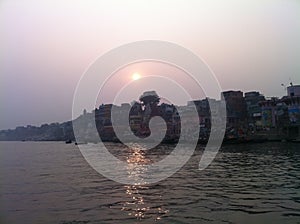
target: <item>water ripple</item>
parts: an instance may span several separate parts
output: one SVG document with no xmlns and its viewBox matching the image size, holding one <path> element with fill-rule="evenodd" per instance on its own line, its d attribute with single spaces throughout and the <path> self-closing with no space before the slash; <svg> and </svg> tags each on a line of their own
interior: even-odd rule
<svg viewBox="0 0 300 224">
<path fill-rule="evenodd" d="M 9 142 L 1 144 L 1 155 L 0 170 L 1 184 L 0 197 L 1 201 L 0 212 L 0 222 L 30 224 L 40 223 L 73 224 L 82 224 L 151 223 L 243 223 L 299 223 L 300 209 L 300 151 L 297 144 L 281 143 L 273 143 L 246 145 L 233 145 L 224 147 L 210 166 L 202 171 L 197 170 L 197 166 L 203 152 L 203 147 L 199 146 L 190 161 L 178 172 L 169 178 L 156 184 L 143 186 L 125 186 L 106 179 L 97 173 L 85 162 L 76 146 L 59 143 L 26 143 Z M 119 144 L 109 143 L 110 150 L 118 157 L 131 164 L 139 164 L 157 161 L 165 157 L 174 148 L 166 145 L 146 153 L 127 151 Z"/>
</svg>

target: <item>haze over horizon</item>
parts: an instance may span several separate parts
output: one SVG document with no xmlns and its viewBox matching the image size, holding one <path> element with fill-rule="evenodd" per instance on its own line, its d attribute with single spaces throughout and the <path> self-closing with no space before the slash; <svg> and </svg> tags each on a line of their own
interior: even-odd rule
<svg viewBox="0 0 300 224">
<path fill-rule="evenodd" d="M 1 110 L 0 130 L 26 125 L 39 125 L 47 123 L 71 120 L 73 96 L 78 81 L 91 62 L 109 50 L 130 42 L 153 39 L 172 42 L 191 50 L 206 62 L 215 74 L 223 90 L 259 91 L 266 96 L 283 96 L 286 92 L 281 84 L 289 85 L 289 83 L 300 84 L 300 43 L 300 2 L 296 0 L 258 0 L 248 1 L 228 0 L 178 1 L 96 1 L 72 0 L 50 1 L 26 0 L 22 1 L 12 0 L 1 0 L 0 5 L 0 43 L 1 53 L 0 68 Z M 168 73 L 170 78 L 181 77 L 181 73 L 170 66 L 164 67 L 138 63 L 119 72 L 120 77 L 130 80 L 135 71 L 142 76 L 152 73 Z M 113 97 L 108 90 L 105 94 L 99 96 L 99 103 L 110 103 Z M 199 90 L 190 85 L 193 99 L 202 98 Z M 113 92 L 120 88 L 116 80 L 108 88 Z M 145 91 L 150 89 L 145 86 Z M 129 103 L 134 99 L 128 99 Z"/>
</svg>

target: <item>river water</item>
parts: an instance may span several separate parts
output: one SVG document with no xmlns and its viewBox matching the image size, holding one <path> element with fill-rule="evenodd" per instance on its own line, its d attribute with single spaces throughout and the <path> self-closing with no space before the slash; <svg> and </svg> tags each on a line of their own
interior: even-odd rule
<svg viewBox="0 0 300 224">
<path fill-rule="evenodd" d="M 0 223 L 11 224 L 19 223 L 26 224 L 46 223 L 53 224 L 77 224 L 86 223 L 90 224 L 145 223 L 173 223 L 177 224 L 208 223 L 300 223 L 300 148 L 298 143 L 266 143 L 243 145 L 230 145 L 224 146 L 210 166 L 201 172 L 197 168 L 203 149 L 200 145 L 190 160 L 182 169 L 172 176 L 158 183 L 144 186 L 123 185 L 107 179 L 99 174 L 88 165 L 76 145 L 57 142 L 0 142 Z M 120 144 L 111 144 L 108 145 L 116 156 L 125 152 Z M 143 159 L 143 153 L 138 151 L 128 157 Z M 157 152 L 163 153 L 171 150 L 171 146 L 164 145 Z"/>
</svg>

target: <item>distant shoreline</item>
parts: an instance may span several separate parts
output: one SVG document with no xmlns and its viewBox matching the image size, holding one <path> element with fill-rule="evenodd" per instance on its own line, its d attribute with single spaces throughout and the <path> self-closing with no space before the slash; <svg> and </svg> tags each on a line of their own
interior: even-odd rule
<svg viewBox="0 0 300 224">
<path fill-rule="evenodd" d="M 223 141 L 222 145 L 239 145 L 254 144 L 258 144 L 274 142 L 285 143 L 300 143 L 300 141 L 288 140 L 268 140 L 266 139 L 262 141 L 258 139 L 254 139 L 252 140 L 248 140 L 242 141 L 244 140 L 228 141 Z M 70 143 L 66 143 L 66 141 L 62 140 L 24 140 L 26 141 L 18 140 L 0 140 L 0 142 L 60 142 L 60 143 L 76 145 L 76 143 L 77 142 L 73 141 Z M 165 141 L 167 142 L 162 142 L 159 144 L 166 145 L 175 145 L 178 143 L 174 142 L 169 142 Z M 101 143 L 116 143 L 123 144 L 122 142 L 118 141 L 104 141 Z M 97 144 L 101 142 L 87 142 L 85 143 L 79 143 L 79 145 L 84 144 Z M 197 144 L 198 145 L 205 145 L 208 143 L 199 141 Z"/>
</svg>

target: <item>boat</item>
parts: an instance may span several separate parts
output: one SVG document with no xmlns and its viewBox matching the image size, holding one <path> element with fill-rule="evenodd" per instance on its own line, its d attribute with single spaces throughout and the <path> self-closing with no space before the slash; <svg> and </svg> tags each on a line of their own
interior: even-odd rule
<svg viewBox="0 0 300 224">
<path fill-rule="evenodd" d="M 75 142 L 75 145 L 80 145 L 87 144 L 87 142 Z"/>
<path fill-rule="evenodd" d="M 69 139 L 64 142 L 67 144 L 71 144 L 73 142 L 71 141 L 73 140 Z"/>
</svg>

